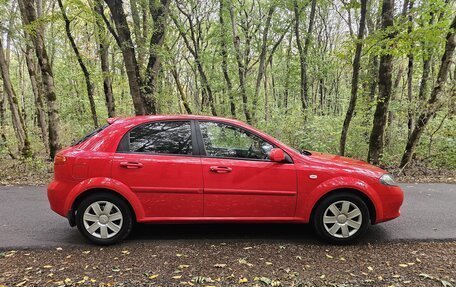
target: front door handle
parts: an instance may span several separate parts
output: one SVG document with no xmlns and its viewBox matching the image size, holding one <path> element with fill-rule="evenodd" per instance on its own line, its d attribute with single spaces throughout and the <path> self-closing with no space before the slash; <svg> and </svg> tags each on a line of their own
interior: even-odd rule
<svg viewBox="0 0 456 287">
<path fill-rule="evenodd" d="M 221 166 L 211 166 L 210 169 L 211 172 L 220 173 L 229 173 L 233 170 L 229 167 Z"/>
<path fill-rule="evenodd" d="M 128 169 L 137 169 L 142 167 L 143 165 L 142 163 L 138 162 L 120 162 L 120 167 L 122 167 Z"/>
</svg>

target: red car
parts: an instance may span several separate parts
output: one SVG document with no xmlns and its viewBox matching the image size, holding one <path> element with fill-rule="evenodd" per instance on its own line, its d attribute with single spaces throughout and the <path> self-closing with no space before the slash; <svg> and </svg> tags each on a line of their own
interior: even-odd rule
<svg viewBox="0 0 456 287">
<path fill-rule="evenodd" d="M 61 151 L 55 157 L 55 178 L 48 188 L 48 196 L 51 208 L 57 213 L 68 218 L 70 225 L 76 226 L 86 238 L 97 244 L 110 244 L 121 241 L 128 236 L 134 223 L 212 223 L 216 222 L 257 223 L 311 223 L 319 236 L 327 241 L 338 243 L 349 242 L 361 235 L 369 225 L 393 219 L 400 215 L 399 209 L 403 201 L 403 192 L 395 183 L 391 175 L 379 168 L 360 161 L 339 156 L 296 150 L 238 120 L 201 116 L 136 116 L 138 117 L 108 119 L 108 124 L 87 135 L 72 146 Z"/>
</svg>

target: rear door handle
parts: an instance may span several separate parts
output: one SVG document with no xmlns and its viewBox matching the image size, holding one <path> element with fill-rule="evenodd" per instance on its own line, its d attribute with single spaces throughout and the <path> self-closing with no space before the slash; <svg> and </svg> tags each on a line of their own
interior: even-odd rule
<svg viewBox="0 0 456 287">
<path fill-rule="evenodd" d="M 210 169 L 211 172 L 220 173 L 230 173 L 232 170 L 232 168 L 223 166 L 211 166 Z"/>
<path fill-rule="evenodd" d="M 143 165 L 142 163 L 138 162 L 120 162 L 120 167 L 122 167 L 128 169 L 137 169 L 142 167 Z"/>
</svg>

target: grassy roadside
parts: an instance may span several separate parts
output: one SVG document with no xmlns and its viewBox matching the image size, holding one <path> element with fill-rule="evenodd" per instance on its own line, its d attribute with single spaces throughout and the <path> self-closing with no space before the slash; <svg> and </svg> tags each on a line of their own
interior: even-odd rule
<svg viewBox="0 0 456 287">
<path fill-rule="evenodd" d="M 364 244 L 352 246 L 333 246 L 317 244 L 285 244 L 233 242 L 225 243 L 218 241 L 188 241 L 182 240 L 139 243 L 127 243 L 119 246 L 100 248 L 101 247 L 42 249 L 14 251 L 4 251 L 0 256 L 0 286 L 339 286 L 456 286 L 456 242 L 401 242 L 378 244 Z"/>
</svg>

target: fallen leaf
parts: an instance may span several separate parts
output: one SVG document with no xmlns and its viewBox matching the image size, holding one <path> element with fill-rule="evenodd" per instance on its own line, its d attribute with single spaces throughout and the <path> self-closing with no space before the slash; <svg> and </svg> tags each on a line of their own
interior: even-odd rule
<svg viewBox="0 0 456 287">
<path fill-rule="evenodd" d="M 326 277 L 324 273 L 323 275 L 320 276 L 321 279 L 324 279 Z"/>
<path fill-rule="evenodd" d="M 86 250 L 86 251 L 81 252 L 84 254 L 88 254 L 92 251 L 89 250 Z"/>
<path fill-rule="evenodd" d="M 278 280 L 274 280 L 271 282 L 271 286 L 272 286 L 276 287 L 281 286 L 281 282 Z"/>
<path fill-rule="evenodd" d="M 410 266 L 407 264 L 399 264 L 399 266 L 404 268 Z"/>
<path fill-rule="evenodd" d="M 175 276 L 171 277 L 174 279 L 179 279 L 183 276 L 181 275 L 177 275 Z"/>
<path fill-rule="evenodd" d="M 366 268 L 370 271 L 373 271 L 373 267 L 369 266 Z"/>
<path fill-rule="evenodd" d="M 247 283 L 248 281 L 248 279 L 244 277 L 241 277 L 238 282 L 240 284 Z"/>
<path fill-rule="evenodd" d="M 250 267 L 254 265 L 248 262 L 247 261 L 245 258 L 241 258 L 243 259 L 239 259 L 238 261 L 241 265 L 242 264 L 246 265 Z"/>
<path fill-rule="evenodd" d="M 272 281 L 272 280 L 266 277 L 257 277 L 256 276 L 255 281 L 259 281 L 267 285 L 270 285 Z"/>
<path fill-rule="evenodd" d="M 181 264 L 183 265 L 179 265 L 178 268 L 180 269 L 189 268 L 189 265 Z"/>
<path fill-rule="evenodd" d="M 265 262 L 266 265 L 273 265 L 273 263 L 271 262 Z"/>
<path fill-rule="evenodd" d="M 44 265 L 43 268 L 49 269 L 53 267 L 52 265 Z"/>
<path fill-rule="evenodd" d="M 160 274 L 156 274 L 152 275 L 149 275 L 148 278 L 150 279 L 154 279 L 158 277 L 159 275 Z"/>
<path fill-rule="evenodd" d="M 330 254 L 325 254 L 327 258 L 332 259 L 334 257 L 330 255 L 328 255 Z"/>
</svg>

